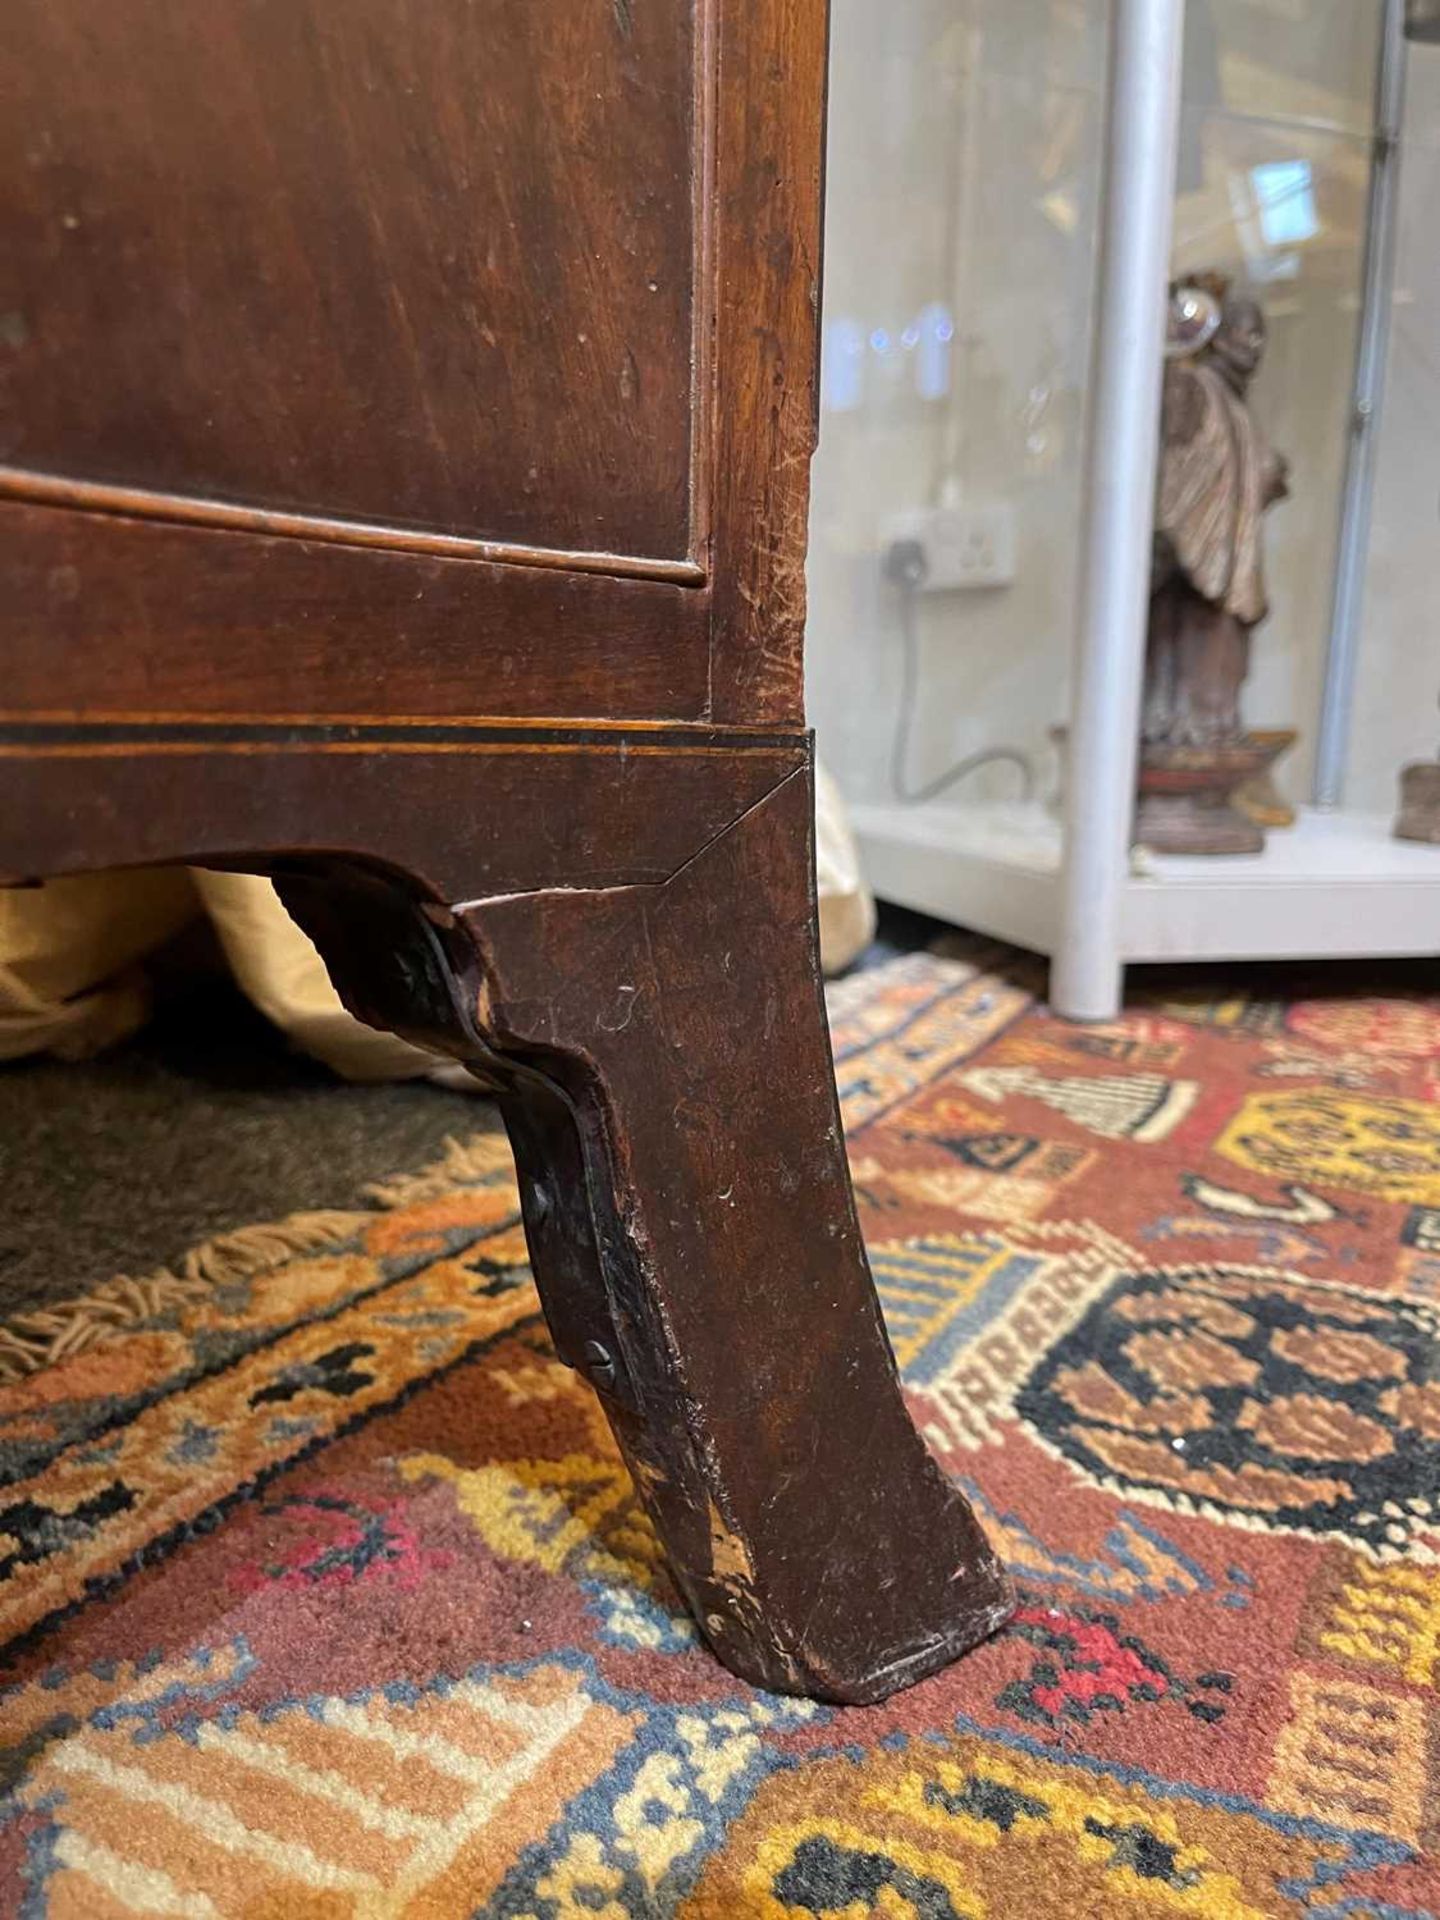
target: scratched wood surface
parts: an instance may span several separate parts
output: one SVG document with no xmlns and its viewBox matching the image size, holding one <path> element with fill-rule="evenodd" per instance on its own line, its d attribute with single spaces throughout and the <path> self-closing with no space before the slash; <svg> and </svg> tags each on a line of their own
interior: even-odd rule
<svg viewBox="0 0 1440 1920">
<path fill-rule="evenodd" d="M 21 880 L 106 866 L 172 863 L 254 866 L 357 854 L 406 875 L 411 885 L 442 903 L 547 886 L 621 886 L 662 881 L 806 760 L 804 742 L 691 728 L 646 730 L 415 724 L 324 728 L 286 722 L 122 726 L 58 721 L 0 731 L 0 879 Z"/>
<path fill-rule="evenodd" d="M 8 0 L 0 13 L 0 176 L 5 180 L 11 398 L 5 458 L 26 468 L 152 489 L 540 544 L 681 559 L 689 553 L 695 26 L 688 4 L 537 4 L 526 0 L 132 0 Z"/>
<path fill-rule="evenodd" d="M 1012 1604 L 1006 1577 L 967 1504 L 930 1458 L 906 1411 L 854 1213 L 820 987 L 813 889 L 813 795 L 808 754 L 660 885 L 542 889 L 473 901 L 442 920 L 409 912 L 391 889 L 379 904 L 365 880 L 282 879 L 282 896 L 327 953 L 353 1010 L 466 1059 L 498 1094 L 516 1155 L 529 1251 L 557 1352 L 595 1386 L 683 1593 L 710 1647 L 754 1684 L 848 1702 L 874 1701 L 956 1657 L 1000 1625 Z M 382 955 L 360 936 L 380 914 L 390 927 Z"/>
<path fill-rule="evenodd" d="M 0 843 L 0 881 L 180 859 L 270 871 L 357 1015 L 465 1060 L 498 1094 L 516 1152 L 530 1253 L 558 1350 L 599 1392 L 682 1589 L 714 1651 L 747 1680 L 847 1701 L 875 1700 L 960 1653 L 1005 1617 L 1008 1587 L 966 1504 L 930 1461 L 905 1412 L 852 1209 L 817 968 L 809 741 L 803 726 L 804 555 L 815 415 L 825 0 L 10 0 L 0 11 Z"/>
<path fill-rule="evenodd" d="M 0 720 L 51 711 L 75 688 L 86 706 L 115 716 L 241 714 L 615 717 L 702 720 L 709 704 L 709 644 L 703 595 L 667 581 L 444 558 L 398 550 L 239 532 L 15 502 L 0 502 Z"/>
<path fill-rule="evenodd" d="M 110 681 L 109 709 L 133 716 L 214 710 L 592 716 L 801 725 L 807 468 L 815 438 L 825 0 L 554 0 L 217 0 L 200 10 L 169 0 L 12 0 L 0 14 L 0 638 L 7 666 L 0 710 L 48 712 L 57 681 Z"/>
</svg>

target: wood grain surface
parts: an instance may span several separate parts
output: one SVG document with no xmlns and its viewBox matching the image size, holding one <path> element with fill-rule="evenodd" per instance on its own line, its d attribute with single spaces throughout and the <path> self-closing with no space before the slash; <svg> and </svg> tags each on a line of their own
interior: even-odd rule
<svg viewBox="0 0 1440 1920">
<path fill-rule="evenodd" d="M 269 871 L 357 1016 L 464 1059 L 499 1095 L 516 1153 L 529 1249 L 558 1350 L 598 1391 L 702 1634 L 732 1670 L 758 1685 L 864 1703 L 930 1672 L 996 1628 L 1011 1604 L 1004 1576 L 963 1498 L 931 1461 L 905 1410 L 852 1206 L 821 992 L 814 901 L 812 747 L 803 727 L 804 555 L 816 408 L 825 0 L 8 0 L 0 38 L 0 881 L 176 861 Z"/>
<path fill-rule="evenodd" d="M 0 19 L 0 176 L 5 183 L 8 361 L 0 456 L 20 468 L 172 493 L 539 544 L 682 559 L 688 555 L 695 280 L 695 22 L 689 4 L 537 4 L 527 0 L 118 0 L 8 0 Z"/>
<path fill-rule="evenodd" d="M 816 399 L 825 38 L 825 0 L 554 0 L 217 0 L 200 10 L 169 0 L 14 0 L 0 18 L 0 636 L 10 708 L 48 709 L 56 683 L 111 685 L 110 709 L 196 712 L 259 704 L 314 711 L 482 713 L 803 724 L 804 552 Z"/>
</svg>

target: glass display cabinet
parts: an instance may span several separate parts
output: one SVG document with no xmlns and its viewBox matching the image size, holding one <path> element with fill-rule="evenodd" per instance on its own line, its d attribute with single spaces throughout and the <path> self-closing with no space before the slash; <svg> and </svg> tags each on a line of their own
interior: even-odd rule
<svg viewBox="0 0 1440 1920">
<path fill-rule="evenodd" d="M 816 464 L 809 582 L 811 704 L 821 748 L 851 802 L 871 881 L 880 895 L 1051 954 L 1058 1008 L 1084 1018 L 1113 1012 L 1126 960 L 1440 952 L 1440 845 L 1394 838 L 1398 770 L 1434 757 L 1440 730 L 1440 269 L 1431 211 L 1440 185 L 1440 48 L 1417 0 L 1015 0 L 834 0 L 821 446 Z M 1254 631 L 1241 705 L 1247 729 L 1295 736 L 1273 768 L 1263 853 L 1163 854 L 1134 843 L 1135 749 L 1151 571 L 1151 513 L 1167 268 L 1170 277 L 1211 276 L 1259 303 L 1267 337 L 1248 397 L 1259 432 L 1288 462 L 1288 494 L 1264 518 L 1269 614 Z"/>
</svg>

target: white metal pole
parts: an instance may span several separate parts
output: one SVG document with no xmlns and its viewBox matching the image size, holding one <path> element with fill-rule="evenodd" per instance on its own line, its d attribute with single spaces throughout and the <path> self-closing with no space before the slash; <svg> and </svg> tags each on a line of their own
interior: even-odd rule
<svg viewBox="0 0 1440 1920">
<path fill-rule="evenodd" d="M 1368 195 L 1361 307 L 1333 590 L 1330 634 L 1314 766 L 1312 800 L 1319 810 L 1338 807 L 1344 784 L 1358 666 L 1376 451 L 1390 327 L 1398 193 L 1398 166 L 1406 65 L 1405 0 L 1385 0 L 1376 82 L 1375 130 Z"/>
<path fill-rule="evenodd" d="M 1119 1009 L 1122 988 L 1121 919 L 1133 818 L 1151 560 L 1168 271 L 1177 153 L 1184 0 L 1114 0 L 1089 437 L 1082 534 L 1080 604 L 1070 728 L 1059 932 L 1051 973 L 1051 1000 L 1057 1012 L 1074 1019 L 1111 1019 Z"/>
</svg>

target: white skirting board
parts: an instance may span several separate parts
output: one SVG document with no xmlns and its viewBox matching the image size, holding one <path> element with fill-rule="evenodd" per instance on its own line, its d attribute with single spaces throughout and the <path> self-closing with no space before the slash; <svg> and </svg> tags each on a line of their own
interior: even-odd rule
<svg viewBox="0 0 1440 1920">
<path fill-rule="evenodd" d="M 1137 848 L 1123 892 L 1117 962 L 1440 955 L 1440 848 L 1393 840 L 1390 816 L 1302 810 L 1294 828 L 1269 830 L 1262 855 L 1229 857 L 1159 856 Z M 859 806 L 852 815 L 868 878 L 878 896 L 1053 956 L 1058 938 L 1062 847 L 1060 822 L 1040 804 L 1006 803 L 971 807 Z"/>
</svg>

